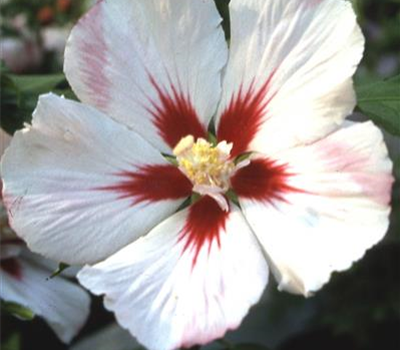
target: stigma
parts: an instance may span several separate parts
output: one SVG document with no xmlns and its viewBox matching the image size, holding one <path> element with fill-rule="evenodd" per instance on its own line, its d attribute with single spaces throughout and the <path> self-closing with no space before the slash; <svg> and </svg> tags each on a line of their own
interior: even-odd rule
<svg viewBox="0 0 400 350">
<path fill-rule="evenodd" d="M 180 140 L 172 152 L 176 156 L 179 168 L 193 184 L 193 191 L 202 195 L 207 195 L 215 199 L 223 211 L 229 211 L 229 204 L 223 193 L 228 191 L 230 187 L 230 179 L 236 169 L 236 165 L 230 155 L 233 145 L 224 141 L 220 142 L 216 146 L 201 137 L 195 141 L 193 135 L 188 135 Z"/>
</svg>

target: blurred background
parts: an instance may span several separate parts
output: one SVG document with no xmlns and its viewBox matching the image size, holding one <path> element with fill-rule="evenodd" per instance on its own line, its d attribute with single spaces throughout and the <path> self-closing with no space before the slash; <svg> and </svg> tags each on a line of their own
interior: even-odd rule
<svg viewBox="0 0 400 350">
<path fill-rule="evenodd" d="M 370 251 L 347 272 L 333 275 L 332 281 L 313 297 L 306 299 L 277 291 L 273 278 L 261 302 L 253 308 L 240 329 L 227 335 L 226 340 L 209 345 L 206 349 L 279 350 L 320 349 L 329 350 L 400 350 L 400 145 L 399 138 L 385 132 L 390 154 L 395 164 L 396 182 L 393 191 L 391 226 L 385 239 Z M 36 102 L 37 95 L 50 89 L 71 98 L 74 96 L 62 74 L 63 51 L 68 34 L 74 23 L 95 2 L 78 0 L 2 0 L 0 5 L 1 35 L 0 42 L 2 65 L 2 128 L 11 133 L 29 119 Z M 101 299 L 93 298 L 91 315 L 87 324 L 71 346 L 64 345 L 56 337 L 43 320 L 36 318 L 32 321 L 22 321 L 2 311 L 1 316 L 1 348 L 5 350 L 24 350 L 41 349 L 64 350 L 133 350 L 139 348 L 133 339 L 116 325 L 113 315 L 103 310 Z M 367 39 L 365 56 L 356 76 L 356 86 L 361 86 L 380 79 L 392 77 L 400 73 L 400 0 L 360 0 L 353 2 L 360 24 Z M 226 9 L 227 0 L 216 0 L 219 9 L 225 17 L 225 29 L 230 30 Z M 23 99 L 17 103 L 7 95 L 11 85 L 16 89 L 20 89 Z M 40 74 L 47 78 L 33 86 L 27 74 Z M 355 119 L 365 119 L 360 110 L 356 110 Z M 254 345 L 233 346 L 242 343 Z"/>
</svg>

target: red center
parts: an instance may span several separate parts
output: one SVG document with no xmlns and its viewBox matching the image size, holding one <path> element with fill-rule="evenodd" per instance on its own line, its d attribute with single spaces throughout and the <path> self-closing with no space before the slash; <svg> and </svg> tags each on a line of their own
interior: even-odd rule
<svg viewBox="0 0 400 350">
<path fill-rule="evenodd" d="M 251 150 L 249 146 L 262 125 L 267 120 L 268 104 L 274 95 L 269 91 L 272 76 L 257 90 L 252 83 L 246 92 L 240 89 L 237 95 L 232 97 L 231 102 L 223 113 L 217 131 L 218 140 L 224 140 L 233 144 L 232 157 L 236 157 Z M 170 165 L 146 165 L 135 171 L 126 171 L 116 174 L 121 180 L 115 184 L 100 189 L 118 193 L 121 199 L 132 198 L 132 207 L 140 202 L 154 202 L 172 199 L 183 199 L 191 195 L 193 185 L 177 167 Z M 189 99 L 174 86 L 166 89 L 158 85 L 154 78 L 148 76 L 159 97 L 157 104 L 152 101 L 149 109 L 154 117 L 153 121 L 160 135 L 171 148 L 175 147 L 182 138 L 192 134 L 195 139 L 206 136 L 206 131 Z M 276 200 L 285 200 L 285 193 L 297 190 L 288 185 L 289 174 L 286 166 L 277 164 L 273 161 L 263 158 L 259 158 L 251 161 L 249 165 L 238 170 L 231 179 L 231 187 L 240 198 L 258 201 L 269 202 Z M 180 240 L 185 240 L 184 251 L 190 251 L 193 255 L 193 266 L 196 262 L 201 250 L 205 245 L 209 249 L 215 240 L 220 246 L 220 236 L 225 229 L 225 225 L 231 213 L 223 211 L 211 197 L 205 196 L 189 208 L 187 219 L 180 234 Z"/>
</svg>

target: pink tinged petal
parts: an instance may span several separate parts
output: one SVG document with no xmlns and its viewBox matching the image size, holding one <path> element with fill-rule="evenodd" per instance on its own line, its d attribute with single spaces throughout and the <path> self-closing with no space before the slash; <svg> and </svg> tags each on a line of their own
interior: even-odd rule
<svg viewBox="0 0 400 350">
<path fill-rule="evenodd" d="M 351 113 L 355 105 L 355 97 L 352 85 L 352 77 L 362 56 L 364 44 L 364 39 L 358 25 L 350 2 L 341 0 L 295 0 L 291 1 L 281 0 L 272 1 L 256 0 L 241 1 L 233 0 L 230 3 L 231 29 L 231 40 L 229 60 L 223 82 L 223 93 L 217 117 L 217 128 L 226 128 L 223 124 L 227 113 L 231 115 L 230 119 L 243 123 L 246 116 L 229 112 L 235 104 L 239 96 L 246 96 L 247 91 L 253 91 L 250 101 L 258 94 L 262 94 L 259 105 L 266 106 L 263 114 L 253 122 L 254 113 L 249 114 L 247 130 L 251 127 L 251 133 L 246 132 L 247 149 L 273 155 L 277 151 L 317 140 L 336 129 L 347 115 Z M 243 136 L 238 135 L 241 144 Z M 264 88 L 268 81 L 268 88 Z"/>
<path fill-rule="evenodd" d="M 177 213 L 158 226 L 146 236 L 126 247 L 105 261 L 91 267 L 87 266 L 78 275 L 79 281 L 97 295 L 105 294 L 104 302 L 107 308 L 115 312 L 118 322 L 127 329 L 149 350 L 169 350 L 201 344 L 205 344 L 224 335 L 227 330 L 237 328 L 251 306 L 259 300 L 268 278 L 268 268 L 258 243 L 243 217 L 239 209 L 232 206 L 230 213 L 224 213 L 209 198 L 205 197 L 193 206 Z M 211 213 L 210 207 L 216 209 L 217 213 Z"/>
<path fill-rule="evenodd" d="M 176 211 L 189 192 L 187 180 L 176 172 L 160 153 L 134 132 L 90 107 L 51 95 L 41 97 L 33 118 L 33 124 L 16 134 L 2 161 L 2 174 L 4 182 L 4 201 L 9 213 L 10 223 L 16 233 L 27 242 L 32 250 L 54 260 L 72 264 L 94 263 L 105 258 L 149 231 L 157 224 Z M 155 175 L 155 169 L 164 171 Z M 161 180 L 161 175 L 167 175 L 166 179 Z"/>
<path fill-rule="evenodd" d="M 221 93 L 221 71 L 227 60 L 227 47 L 221 25 L 221 20 L 213 0 L 196 1 L 176 0 L 160 1 L 156 0 L 99 1 L 73 29 L 66 48 L 65 59 L 65 73 L 73 89 L 82 101 L 97 107 L 112 117 L 136 131 L 147 139 L 160 150 L 167 152 L 187 133 L 199 134 L 203 133 L 215 112 Z"/>
<path fill-rule="evenodd" d="M 310 145 L 294 148 L 277 154 L 275 162 L 286 164 L 288 170 L 292 175 L 286 180 L 288 185 L 302 190 L 282 192 L 282 198 L 276 198 L 270 201 L 244 195 L 239 200 L 245 216 L 264 248 L 269 258 L 271 268 L 279 283 L 279 288 L 292 292 L 307 295 L 317 290 L 328 281 L 332 272 L 348 269 L 353 262 L 361 258 L 366 251 L 382 239 L 388 229 L 390 208 L 389 204 L 392 182 L 392 164 L 388 157 L 381 131 L 370 122 L 344 128 Z"/>
<path fill-rule="evenodd" d="M 86 28 L 86 35 L 81 37 L 81 41 L 77 43 L 77 48 L 81 55 L 81 68 L 80 77 L 84 85 L 87 86 L 87 91 L 88 97 L 93 101 L 93 105 L 102 110 L 107 110 L 108 102 L 111 99 L 110 94 L 111 83 L 108 79 L 105 70 L 107 63 L 107 45 L 103 36 L 103 29 L 101 25 L 102 15 L 102 8 L 99 6 L 94 6 L 89 15 L 84 16 L 79 23 Z"/>
<path fill-rule="evenodd" d="M 50 272 L 27 257 L 23 256 L 17 260 L 21 274 L 21 278 L 16 279 L 1 268 L 0 273 L 1 284 L 0 293 L 0 297 L 4 300 L 20 304 L 32 310 L 35 314 L 44 318 L 45 320 L 63 342 L 69 343 L 72 339 L 81 329 L 86 321 L 89 314 L 90 297 L 83 289 L 61 277 L 53 279 L 48 279 Z"/>
</svg>

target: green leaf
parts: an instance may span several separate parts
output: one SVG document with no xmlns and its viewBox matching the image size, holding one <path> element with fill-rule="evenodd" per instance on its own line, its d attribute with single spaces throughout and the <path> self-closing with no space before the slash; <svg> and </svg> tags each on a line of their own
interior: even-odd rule
<svg viewBox="0 0 400 350">
<path fill-rule="evenodd" d="M 1 127 L 10 134 L 12 134 L 17 130 L 22 128 L 25 122 L 29 122 L 31 119 L 32 112 L 35 107 L 37 96 L 31 95 L 26 96 L 21 94 L 17 86 L 9 74 L 1 74 L 1 119 L 0 117 Z"/>
<path fill-rule="evenodd" d="M 5 131 L 12 135 L 17 130 L 22 129 L 25 123 L 30 123 L 34 109 L 35 109 L 39 95 L 52 91 L 61 95 L 65 95 L 68 98 L 76 99 L 76 97 L 68 86 L 64 74 L 36 75 L 19 75 L 11 74 L 1 66 L 1 112 L 2 110 L 1 126 Z"/>
<path fill-rule="evenodd" d="M 6 66 L 5 61 L 0 59 L 0 72 L 1 74 L 5 73 L 9 73 L 10 71 L 8 67 Z"/>
<path fill-rule="evenodd" d="M 356 90 L 359 109 L 377 124 L 393 135 L 400 136 L 400 75 L 390 78 L 390 79 L 356 87 Z"/>
<path fill-rule="evenodd" d="M 21 347 L 21 337 L 19 333 L 14 333 L 9 337 L 8 337 L 6 341 L 1 345 L 1 349 L 4 350 L 19 350 Z"/>
<path fill-rule="evenodd" d="M 23 320 L 32 320 L 35 316 L 35 314 L 29 309 L 28 308 L 13 302 L 7 302 L 2 300 L 1 303 L 1 310 L 5 312 L 15 316 Z"/>
<path fill-rule="evenodd" d="M 65 78 L 64 74 L 60 73 L 61 74 L 37 75 L 8 75 L 14 83 L 18 89 L 20 93 L 34 93 L 38 95 L 51 91 L 61 84 L 65 82 Z"/>
<path fill-rule="evenodd" d="M 16 103 L 17 99 L 16 95 L 17 96 L 19 92 L 17 87 L 14 82 L 10 77 L 8 74 L 2 72 L 1 75 L 1 101 L 5 103 Z"/>
<path fill-rule="evenodd" d="M 65 270 L 70 267 L 70 265 L 63 263 L 59 263 L 59 265 L 56 271 L 55 271 L 48 277 L 51 279 L 59 275 Z"/>
</svg>

